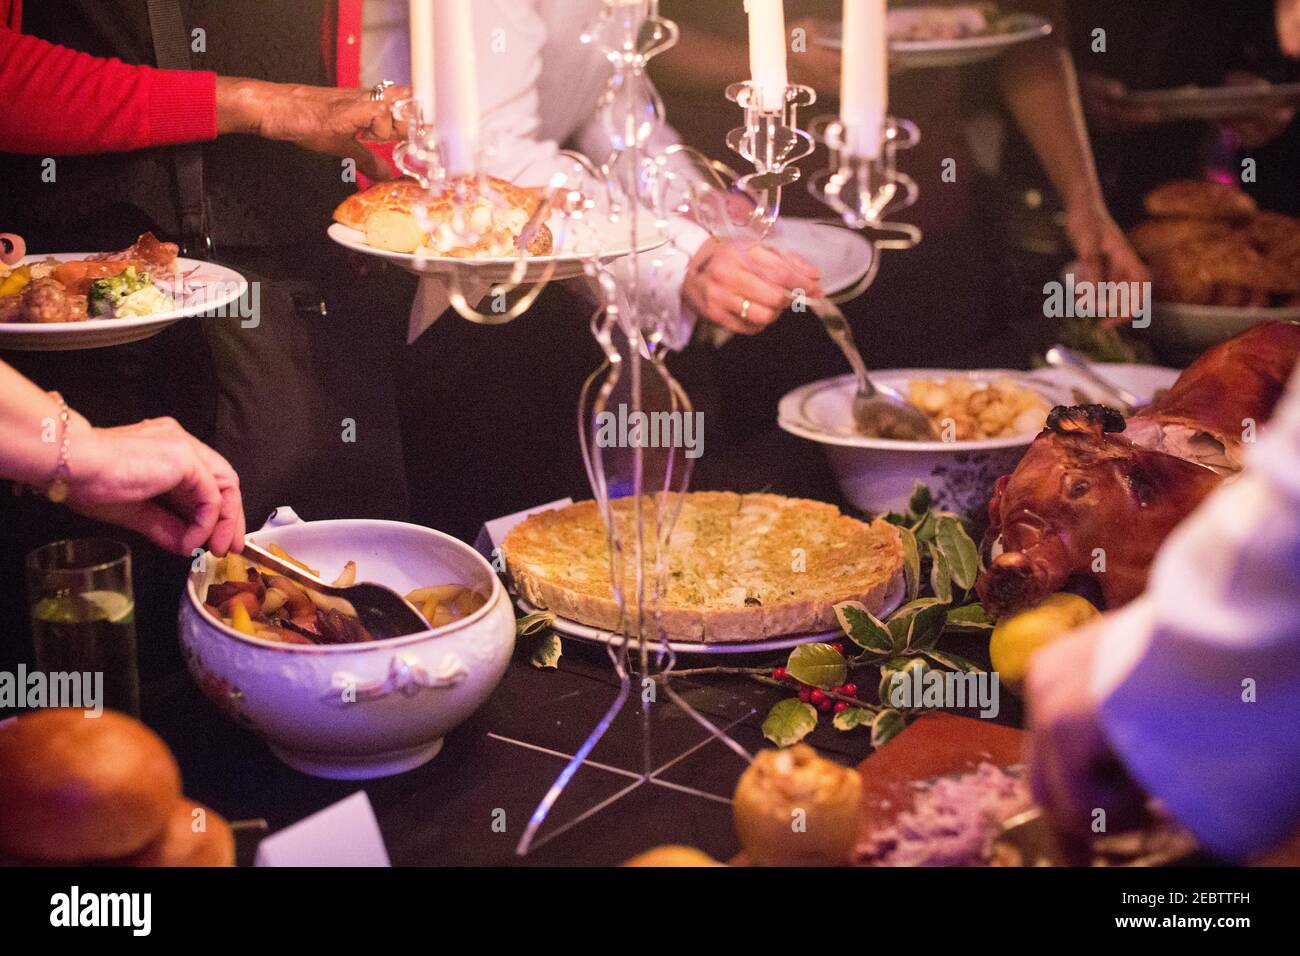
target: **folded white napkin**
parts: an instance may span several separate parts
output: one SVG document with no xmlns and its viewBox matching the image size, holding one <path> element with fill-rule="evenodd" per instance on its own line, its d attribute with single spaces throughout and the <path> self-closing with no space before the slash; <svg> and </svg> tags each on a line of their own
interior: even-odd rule
<svg viewBox="0 0 1300 956">
<path fill-rule="evenodd" d="M 420 279 L 409 317 L 408 328 L 408 345 L 413 343 L 436 322 L 439 317 L 452 307 L 448 281 L 437 277 L 425 276 Z M 486 297 L 491 287 L 488 282 L 466 283 L 462 290 L 467 301 L 476 306 Z"/>
</svg>

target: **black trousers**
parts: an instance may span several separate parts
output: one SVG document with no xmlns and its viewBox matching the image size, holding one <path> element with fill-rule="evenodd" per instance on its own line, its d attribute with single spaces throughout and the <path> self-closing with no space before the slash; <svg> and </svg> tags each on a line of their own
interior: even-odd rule
<svg viewBox="0 0 1300 956">
<path fill-rule="evenodd" d="M 322 248 L 281 251 L 230 250 L 223 258 L 256 284 L 255 316 L 189 319 L 146 341 L 108 349 L 61 353 L 7 353 L 0 356 L 44 388 L 60 390 L 70 405 L 99 427 L 126 425 L 151 417 L 170 416 L 226 457 L 240 474 L 249 529 L 257 529 L 274 508 L 287 504 L 307 520 L 344 517 L 409 518 L 409 507 L 394 381 L 407 316 L 399 298 L 383 293 L 386 271 L 360 274 L 342 254 Z M 0 487 L 0 668 L 31 658 L 23 563 L 26 553 L 42 544 L 72 536 L 104 535 L 128 542 L 132 546 L 142 676 L 146 678 L 179 666 L 174 624 L 189 560 L 164 553 L 141 537 L 92 522 L 36 497 L 15 497 Z"/>
</svg>

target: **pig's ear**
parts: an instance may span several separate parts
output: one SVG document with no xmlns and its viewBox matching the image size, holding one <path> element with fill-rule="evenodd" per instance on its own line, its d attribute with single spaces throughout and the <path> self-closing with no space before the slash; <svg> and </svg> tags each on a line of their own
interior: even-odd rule
<svg viewBox="0 0 1300 956">
<path fill-rule="evenodd" d="M 1119 433 L 1125 431 L 1126 423 L 1121 413 L 1106 406 L 1093 404 L 1077 406 L 1059 406 L 1052 410 L 1047 419 L 1047 428 L 1059 434 L 1082 433 L 1091 433 L 1099 436 L 1104 433 Z"/>
</svg>

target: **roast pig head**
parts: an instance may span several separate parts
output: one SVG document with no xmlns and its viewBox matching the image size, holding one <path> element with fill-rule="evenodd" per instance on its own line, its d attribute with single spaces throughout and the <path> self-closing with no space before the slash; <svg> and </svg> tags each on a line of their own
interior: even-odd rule
<svg viewBox="0 0 1300 956">
<path fill-rule="evenodd" d="M 1108 610 L 1127 603 L 1143 591 L 1155 554 L 1166 537 L 1223 479 L 1213 471 L 1170 455 L 1138 447 L 1122 436 L 1126 424 L 1120 413 L 1100 405 L 1056 408 L 1014 472 L 999 479 L 989 506 L 990 538 L 1000 536 L 1002 552 L 979 578 L 976 588 L 985 607 L 995 618 L 1034 605 L 1079 577 L 1092 577 Z"/>
</svg>

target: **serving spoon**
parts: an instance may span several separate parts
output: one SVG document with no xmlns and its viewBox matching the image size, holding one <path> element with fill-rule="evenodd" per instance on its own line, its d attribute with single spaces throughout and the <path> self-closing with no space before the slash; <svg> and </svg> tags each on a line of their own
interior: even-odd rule
<svg viewBox="0 0 1300 956">
<path fill-rule="evenodd" d="M 407 635 L 430 630 L 431 626 L 417 610 L 398 593 L 385 586 L 364 582 L 345 587 L 338 587 L 324 582 L 292 563 L 284 560 L 246 539 L 243 556 L 254 563 L 327 596 L 348 602 L 354 610 L 360 623 L 377 639 Z"/>
<path fill-rule="evenodd" d="M 809 299 L 808 306 L 819 318 L 828 334 L 841 350 L 851 367 L 856 379 L 856 390 L 852 400 L 852 411 L 857 430 L 868 437 L 907 441 L 933 441 L 939 438 L 933 423 L 925 413 L 894 389 L 872 381 L 864 361 L 854 341 L 849 323 L 839 308 L 827 298 Z"/>
<path fill-rule="evenodd" d="M 1108 403 L 1127 416 L 1131 414 L 1146 403 L 1130 392 L 1114 384 L 1097 372 L 1093 365 L 1073 350 L 1062 344 L 1057 344 L 1046 350 L 1045 359 L 1051 367 L 1071 370 L 1085 379 L 1106 397 Z"/>
</svg>

